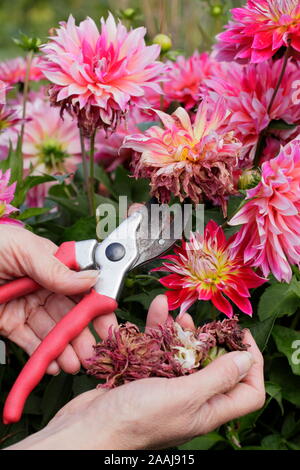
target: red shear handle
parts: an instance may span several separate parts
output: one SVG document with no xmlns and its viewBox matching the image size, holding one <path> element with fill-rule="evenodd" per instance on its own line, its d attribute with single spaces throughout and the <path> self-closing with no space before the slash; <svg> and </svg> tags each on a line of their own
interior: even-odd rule
<svg viewBox="0 0 300 470">
<path fill-rule="evenodd" d="M 27 277 L 24 277 L 8 283 L 0 287 L 0 304 L 4 304 L 11 300 L 28 294 L 34 292 L 40 288 L 40 285 L 33 280 Z M 66 242 L 61 245 L 55 255 L 59 260 L 71 269 L 79 270 L 76 260 L 75 247 L 75 241 Z"/>
<path fill-rule="evenodd" d="M 81 333 L 84 328 L 88 325 L 90 321 L 99 316 L 111 313 L 117 308 L 117 302 L 112 298 L 99 294 L 95 290 L 91 290 L 66 316 L 62 318 L 50 332 L 35 351 L 28 361 L 19 375 L 8 396 L 4 407 L 3 418 L 3 422 L 6 424 L 19 421 L 27 398 L 45 374 L 49 364 L 59 356 L 70 342 Z"/>
</svg>

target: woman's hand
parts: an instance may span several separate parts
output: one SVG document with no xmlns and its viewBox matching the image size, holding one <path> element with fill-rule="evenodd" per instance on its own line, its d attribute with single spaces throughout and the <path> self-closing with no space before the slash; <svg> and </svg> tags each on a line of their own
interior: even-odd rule
<svg viewBox="0 0 300 470">
<path fill-rule="evenodd" d="M 169 379 L 161 378 L 153 378 L 138 380 L 111 390 L 96 389 L 85 393 L 77 397 L 65 406 L 42 431 L 9 448 L 12 449 L 158 449 L 179 445 L 199 435 L 209 432 L 228 421 L 256 410 L 263 406 L 265 398 L 263 374 L 263 358 L 250 333 L 246 332 L 245 341 L 250 345 L 249 352 L 231 352 L 219 358 L 202 370 L 189 376 Z M 164 323 L 168 316 L 167 298 L 159 295 L 153 302 L 149 310 L 147 325 L 153 327 L 159 323 Z M 191 317 L 187 314 L 181 320 L 182 326 L 194 328 Z"/>
<path fill-rule="evenodd" d="M 28 276 L 40 284 L 43 288 L 33 294 L 9 302 L 0 306 L 0 335 L 8 338 L 20 346 L 30 355 L 54 326 L 75 304 L 74 295 L 85 292 L 91 288 L 96 281 L 97 271 L 83 271 L 78 273 L 71 270 L 53 256 L 58 248 L 55 244 L 44 238 L 40 237 L 21 227 L 10 225 L 0 225 L 0 284 L 19 277 Z M 93 354 L 93 346 L 96 341 L 87 327 L 65 350 L 56 361 L 49 365 L 47 373 L 56 375 L 62 369 L 68 373 L 76 374 L 79 370 L 82 362 Z M 97 318 L 94 323 L 95 329 L 101 338 L 105 338 L 109 325 L 117 325 L 116 316 L 113 314 Z"/>
</svg>

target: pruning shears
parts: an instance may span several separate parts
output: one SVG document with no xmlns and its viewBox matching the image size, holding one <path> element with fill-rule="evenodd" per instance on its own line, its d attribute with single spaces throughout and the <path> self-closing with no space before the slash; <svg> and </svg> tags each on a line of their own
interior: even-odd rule
<svg viewBox="0 0 300 470">
<path fill-rule="evenodd" d="M 96 317 L 112 313 L 117 307 L 117 300 L 122 288 L 124 279 L 127 273 L 137 267 L 160 256 L 170 249 L 182 235 L 184 221 L 178 233 L 178 220 L 171 217 L 168 205 L 159 205 L 159 219 L 151 216 L 151 207 L 158 202 L 154 199 L 126 219 L 109 235 L 100 243 L 96 240 L 87 240 L 76 242 L 65 242 L 59 248 L 55 256 L 72 270 L 96 269 L 100 271 L 95 285 L 70 312 L 63 317 L 48 334 L 29 359 L 19 375 L 8 396 L 4 407 L 3 422 L 7 424 L 20 421 L 25 403 L 29 395 L 42 379 L 50 363 L 58 357 L 72 340 Z M 30 278 L 24 277 L 8 283 L 0 287 L 0 304 L 36 291 L 41 287 Z"/>
</svg>

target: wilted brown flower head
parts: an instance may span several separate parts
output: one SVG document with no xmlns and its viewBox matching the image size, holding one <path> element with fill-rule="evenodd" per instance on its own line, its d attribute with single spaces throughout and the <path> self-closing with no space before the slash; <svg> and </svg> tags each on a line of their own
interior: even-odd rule
<svg viewBox="0 0 300 470">
<path fill-rule="evenodd" d="M 246 350 L 248 346 L 243 343 L 243 330 L 239 327 L 237 318 L 211 322 L 193 331 L 183 330 L 177 322 L 168 322 L 164 325 L 160 325 L 157 329 L 153 328 L 143 332 L 139 331 L 138 327 L 128 322 L 114 329 L 110 328 L 108 338 L 95 346 L 95 355 L 88 360 L 87 373 L 101 379 L 105 379 L 106 383 L 101 387 L 112 388 L 134 380 L 151 377 L 164 377 L 168 378 L 190 374 L 203 367 L 216 357 L 228 351 L 237 350 Z"/>
</svg>

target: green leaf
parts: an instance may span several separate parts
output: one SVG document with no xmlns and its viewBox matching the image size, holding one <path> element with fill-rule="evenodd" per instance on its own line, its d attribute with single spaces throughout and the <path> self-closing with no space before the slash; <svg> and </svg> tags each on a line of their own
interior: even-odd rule
<svg viewBox="0 0 300 470">
<path fill-rule="evenodd" d="M 263 321 L 255 320 L 244 317 L 240 322 L 242 327 L 249 328 L 260 350 L 262 351 L 266 348 L 276 320 L 276 315 Z"/>
<path fill-rule="evenodd" d="M 282 398 L 292 403 L 298 407 L 300 407 L 300 392 L 299 394 L 300 386 L 300 377 L 293 374 L 285 358 L 279 359 L 281 358 L 275 360 L 272 366 L 270 373 L 270 382 L 278 384 L 281 388 Z"/>
<path fill-rule="evenodd" d="M 273 316 L 280 317 L 287 315 L 292 315 L 300 305 L 300 282 L 293 277 L 290 284 L 282 283 L 277 283 L 272 285 L 265 290 L 260 299 L 258 309 L 258 315 L 261 321 L 263 321 Z"/>
<path fill-rule="evenodd" d="M 282 414 L 284 413 L 284 410 L 282 402 L 282 398 L 281 387 L 277 384 L 275 384 L 271 382 L 265 382 L 265 389 L 267 394 L 277 402 L 281 410 Z"/>
<path fill-rule="evenodd" d="M 16 217 L 16 219 L 21 220 L 23 221 L 32 217 L 38 216 L 46 213 L 49 212 L 50 208 L 28 208 Z"/>
<path fill-rule="evenodd" d="M 292 370 L 295 375 L 300 375 L 300 333 L 292 329 L 277 325 L 275 325 L 273 329 L 272 335 L 275 341 L 277 347 L 280 352 L 286 356 L 288 360 Z"/>
<path fill-rule="evenodd" d="M 139 327 L 141 329 L 143 329 L 145 325 L 145 319 L 142 319 L 136 315 L 131 311 L 130 312 L 127 310 L 121 309 L 117 309 L 116 312 L 117 317 L 121 319 L 122 322 L 126 322 L 127 321 L 133 323 Z"/>
<path fill-rule="evenodd" d="M 92 390 L 96 388 L 97 384 L 99 384 L 99 379 L 94 379 L 96 378 L 86 375 L 76 375 L 78 376 L 74 376 L 72 389 L 74 396 L 77 396 L 90 390 Z"/>
<path fill-rule="evenodd" d="M 88 239 L 96 239 L 96 221 L 94 216 L 89 217 L 83 217 L 76 221 L 75 224 L 65 229 L 62 236 L 63 241 L 83 240 Z"/>
<path fill-rule="evenodd" d="M 289 124 L 284 121 L 285 120 L 280 119 L 278 120 L 272 120 L 269 125 L 268 128 L 268 130 L 290 130 L 296 128 L 296 124 Z"/>
<path fill-rule="evenodd" d="M 154 126 L 160 126 L 161 128 L 161 124 L 160 121 L 148 121 L 146 122 L 142 122 L 137 124 L 137 128 L 138 127 L 140 131 L 144 132 L 150 128 Z"/>
<path fill-rule="evenodd" d="M 266 436 L 262 439 L 261 444 L 263 450 L 283 450 L 287 449 L 286 443 L 284 441 L 281 435 L 279 434 L 274 434 Z"/>
<path fill-rule="evenodd" d="M 180 446 L 179 447 L 180 450 L 207 450 L 214 446 L 217 443 L 221 441 L 225 441 L 225 440 L 221 435 L 216 432 L 212 432 L 207 434 L 196 438 Z"/>
<path fill-rule="evenodd" d="M 85 195 L 80 195 L 75 198 L 69 199 L 66 198 L 53 196 L 50 190 L 48 197 L 46 198 L 54 202 L 71 213 L 78 216 L 85 216 L 88 212 L 88 206 L 87 199 Z"/>
<path fill-rule="evenodd" d="M 132 295 L 123 299 L 124 304 L 125 303 L 130 302 L 137 302 L 141 304 L 146 310 L 149 308 L 150 304 L 155 297 L 160 294 L 163 294 L 165 291 L 164 287 L 160 288 L 154 289 L 149 292 L 140 293 L 138 294 Z"/>
<path fill-rule="evenodd" d="M 57 376 L 52 378 L 46 388 L 42 401 L 43 418 L 42 422 L 42 426 L 48 423 L 48 422 L 54 415 L 60 409 L 67 403 L 71 396 L 72 388 L 73 377 L 70 375 L 62 372 Z"/>
<path fill-rule="evenodd" d="M 104 168 L 99 165 L 95 165 L 94 174 L 95 179 L 102 183 L 109 191 L 113 196 L 116 196 L 116 194 L 113 187 L 113 184 L 108 174 Z"/>
</svg>

